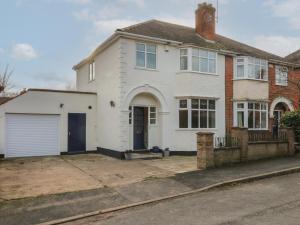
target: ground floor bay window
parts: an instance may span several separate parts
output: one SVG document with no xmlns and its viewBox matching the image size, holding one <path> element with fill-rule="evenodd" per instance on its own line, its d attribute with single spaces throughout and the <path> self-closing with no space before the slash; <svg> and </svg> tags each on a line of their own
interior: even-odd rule
<svg viewBox="0 0 300 225">
<path fill-rule="evenodd" d="M 246 127 L 250 129 L 251 130 L 267 130 L 268 128 L 268 104 L 264 102 L 254 102 L 248 101 L 250 102 L 244 101 L 246 102 L 235 102 L 234 105 L 234 126 L 241 127 Z"/>
<path fill-rule="evenodd" d="M 186 128 L 185 129 L 189 128 L 194 129 L 203 129 L 216 128 L 216 101 L 213 99 L 202 99 L 195 98 L 191 99 L 180 99 L 178 102 L 178 106 L 179 128 L 182 129 Z"/>
</svg>

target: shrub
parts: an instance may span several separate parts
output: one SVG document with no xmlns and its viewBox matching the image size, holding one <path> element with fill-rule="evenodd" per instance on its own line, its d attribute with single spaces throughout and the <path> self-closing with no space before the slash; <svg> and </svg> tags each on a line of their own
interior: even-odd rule
<svg viewBox="0 0 300 225">
<path fill-rule="evenodd" d="M 300 111 L 298 110 L 299 111 L 290 112 L 286 112 L 282 117 L 280 121 L 282 126 L 285 127 L 289 127 L 293 128 L 295 133 L 296 139 L 299 139 L 300 135 Z"/>
</svg>

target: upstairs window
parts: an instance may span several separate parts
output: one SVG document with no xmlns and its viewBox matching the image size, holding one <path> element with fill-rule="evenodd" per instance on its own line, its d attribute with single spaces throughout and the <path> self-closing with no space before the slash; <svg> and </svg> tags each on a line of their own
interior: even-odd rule
<svg viewBox="0 0 300 225">
<path fill-rule="evenodd" d="M 89 64 L 89 81 L 94 81 L 95 79 L 95 63 L 93 60 L 93 62 Z"/>
<path fill-rule="evenodd" d="M 287 86 L 288 84 L 288 68 L 283 66 L 276 66 L 275 69 L 276 83 L 275 81 L 276 85 Z"/>
<path fill-rule="evenodd" d="M 192 71 L 196 72 L 207 73 L 215 74 L 216 72 L 216 52 L 201 50 L 202 49 L 193 48 L 192 51 Z"/>
<path fill-rule="evenodd" d="M 136 66 L 142 68 L 152 69 L 156 69 L 156 46 L 151 44 L 137 43 L 136 46 Z"/>
<path fill-rule="evenodd" d="M 180 70 L 188 70 L 188 49 L 180 49 Z"/>
<path fill-rule="evenodd" d="M 236 67 L 235 78 L 238 79 L 248 79 L 263 80 L 267 81 L 268 79 L 268 62 L 265 60 L 257 58 L 251 57 L 239 57 L 237 58 L 236 59 Z"/>
</svg>

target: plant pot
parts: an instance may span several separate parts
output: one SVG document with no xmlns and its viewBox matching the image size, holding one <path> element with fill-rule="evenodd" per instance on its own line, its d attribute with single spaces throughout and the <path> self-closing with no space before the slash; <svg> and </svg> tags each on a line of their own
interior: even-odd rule
<svg viewBox="0 0 300 225">
<path fill-rule="evenodd" d="M 125 152 L 125 159 L 127 160 L 131 160 L 132 158 L 132 153 L 128 152 Z"/>
</svg>

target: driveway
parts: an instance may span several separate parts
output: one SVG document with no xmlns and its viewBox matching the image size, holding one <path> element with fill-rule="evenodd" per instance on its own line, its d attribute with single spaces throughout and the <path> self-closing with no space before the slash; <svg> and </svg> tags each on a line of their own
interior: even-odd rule
<svg viewBox="0 0 300 225">
<path fill-rule="evenodd" d="M 88 154 L 84 155 L 63 156 L 49 157 L 39 157 L 10 159 L 0 161 L 0 200 L 7 200 L 53 194 L 93 189 L 104 187 L 116 187 L 149 179 L 154 178 L 171 176 L 178 173 L 186 172 L 196 170 L 196 157 L 179 157 L 175 156 L 163 159 L 147 160 L 141 160 L 123 161 L 97 154 Z"/>
</svg>

